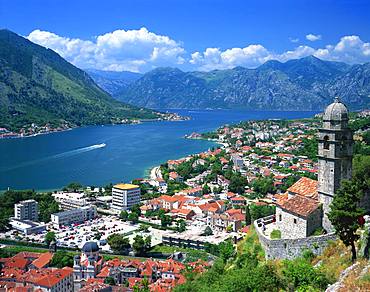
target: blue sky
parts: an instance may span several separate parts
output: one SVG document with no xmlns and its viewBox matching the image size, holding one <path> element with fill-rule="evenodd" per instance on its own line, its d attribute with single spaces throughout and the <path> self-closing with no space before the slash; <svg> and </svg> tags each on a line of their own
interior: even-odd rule
<svg viewBox="0 0 370 292">
<path fill-rule="evenodd" d="M 146 1 L 140 0 L 124 1 L 32 0 L 0 0 L 0 27 L 9 29 L 37 43 L 55 50 L 69 61 L 82 68 L 94 68 L 106 70 L 125 70 L 145 72 L 159 66 L 171 66 L 186 70 L 206 70 L 232 68 L 236 66 L 255 67 L 270 59 L 284 61 L 313 54 L 322 59 L 341 61 L 349 63 L 361 63 L 370 61 L 370 1 L 331 1 L 327 0 L 315 1 L 286 0 L 254 1 L 188 0 Z"/>
</svg>

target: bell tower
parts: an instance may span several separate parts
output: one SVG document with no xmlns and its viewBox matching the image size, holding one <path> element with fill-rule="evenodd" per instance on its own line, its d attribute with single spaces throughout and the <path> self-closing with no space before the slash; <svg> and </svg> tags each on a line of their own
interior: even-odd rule
<svg viewBox="0 0 370 292">
<path fill-rule="evenodd" d="M 319 167 L 318 178 L 318 193 L 320 202 L 323 204 L 323 228 L 328 232 L 334 231 L 330 221 L 326 215 L 330 210 L 330 205 L 336 192 L 339 188 L 340 184 L 343 179 L 350 179 L 352 175 L 353 138 L 352 132 L 348 126 L 349 117 L 347 107 L 336 97 L 334 102 L 326 108 L 323 118 L 323 127 L 319 129 L 318 138 L 319 142 L 318 149 L 318 163 Z"/>
</svg>

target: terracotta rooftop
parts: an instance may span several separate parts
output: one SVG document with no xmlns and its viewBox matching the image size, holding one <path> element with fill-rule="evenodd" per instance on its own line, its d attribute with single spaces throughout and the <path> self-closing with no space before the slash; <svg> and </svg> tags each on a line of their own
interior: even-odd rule
<svg viewBox="0 0 370 292">
<path fill-rule="evenodd" d="M 51 274 L 42 278 L 35 283 L 37 285 L 44 287 L 51 288 L 64 279 L 69 276 L 73 273 L 73 269 L 71 268 L 65 268 L 61 269 L 58 269 L 54 270 Z"/>
<path fill-rule="evenodd" d="M 34 266 L 38 269 L 42 268 L 49 264 L 53 257 L 53 254 L 49 252 L 48 252 L 41 254 L 37 259 L 32 262 L 33 267 Z"/>
<path fill-rule="evenodd" d="M 281 207 L 282 209 L 295 214 L 299 215 L 303 217 L 307 217 L 309 215 L 318 208 L 320 204 L 319 203 L 318 201 L 310 198 L 298 195 L 296 195 L 282 204 Z"/>
<path fill-rule="evenodd" d="M 173 203 L 177 201 L 177 198 L 172 196 L 167 195 L 163 195 L 157 198 L 162 201 L 171 202 Z"/>
<path fill-rule="evenodd" d="M 9 268 L 15 268 L 24 270 L 28 266 L 30 262 L 27 258 L 17 257 L 11 257 L 13 258 L 3 259 L 2 260 L 3 264 L 4 262 L 4 267 Z"/>
<path fill-rule="evenodd" d="M 290 187 L 287 191 L 296 195 L 299 195 L 314 199 L 317 199 L 318 195 L 317 190 L 318 182 L 315 180 L 306 177 L 302 177 L 294 184 Z"/>
</svg>

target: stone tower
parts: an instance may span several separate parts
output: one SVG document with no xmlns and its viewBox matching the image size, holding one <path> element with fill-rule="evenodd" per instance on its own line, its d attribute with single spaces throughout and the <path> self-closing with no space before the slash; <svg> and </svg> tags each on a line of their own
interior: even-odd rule
<svg viewBox="0 0 370 292">
<path fill-rule="evenodd" d="M 74 256 L 73 274 L 74 280 L 74 291 L 78 291 L 82 288 L 81 284 L 82 278 L 82 271 L 81 262 L 81 258 L 79 255 L 75 255 L 77 256 Z"/>
<path fill-rule="evenodd" d="M 341 179 L 350 179 L 352 175 L 353 138 L 352 132 L 348 126 L 348 111 L 345 105 L 336 97 L 334 102 L 326 108 L 323 118 L 323 127 L 319 131 L 318 160 L 319 158 L 318 187 L 319 200 L 323 205 L 323 228 L 328 232 L 334 231 L 332 226 L 327 216 L 330 209 L 330 205 L 336 192 L 340 186 Z"/>
</svg>

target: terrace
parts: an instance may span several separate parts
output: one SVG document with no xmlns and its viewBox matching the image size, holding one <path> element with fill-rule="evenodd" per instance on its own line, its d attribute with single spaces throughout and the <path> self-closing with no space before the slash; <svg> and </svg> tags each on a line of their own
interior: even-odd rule
<svg viewBox="0 0 370 292">
<path fill-rule="evenodd" d="M 268 238 L 271 238 L 271 232 L 274 230 L 278 229 L 277 225 L 276 224 L 275 215 L 271 215 L 269 216 L 255 220 L 255 225 L 258 233 L 262 234 Z"/>
</svg>

